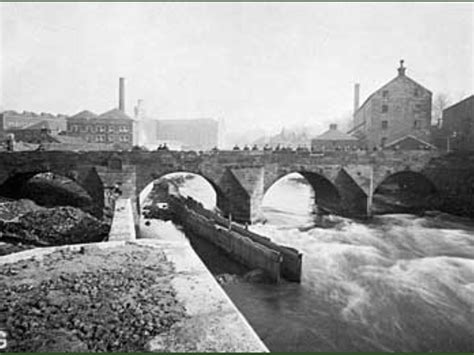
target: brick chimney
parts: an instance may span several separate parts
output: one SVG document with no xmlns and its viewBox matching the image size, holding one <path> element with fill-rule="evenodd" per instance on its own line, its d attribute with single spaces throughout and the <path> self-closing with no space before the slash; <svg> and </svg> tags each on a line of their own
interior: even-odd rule
<svg viewBox="0 0 474 355">
<path fill-rule="evenodd" d="M 125 112 L 125 78 L 121 77 L 119 79 L 119 110 L 123 112 Z"/>
<path fill-rule="evenodd" d="M 400 67 L 396 70 L 398 70 L 398 75 L 401 76 L 405 76 L 405 74 L 406 68 L 402 65 L 404 64 L 404 60 L 402 60 L 404 59 L 400 60 Z"/>
<path fill-rule="evenodd" d="M 360 84 L 358 83 L 357 82 L 354 86 L 354 111 L 353 109 L 354 115 L 357 110 L 358 110 L 359 106 L 360 94 Z"/>
<path fill-rule="evenodd" d="M 329 130 L 337 130 L 337 124 L 333 124 L 335 123 L 331 124 L 330 124 L 329 128 L 331 129 Z"/>
</svg>

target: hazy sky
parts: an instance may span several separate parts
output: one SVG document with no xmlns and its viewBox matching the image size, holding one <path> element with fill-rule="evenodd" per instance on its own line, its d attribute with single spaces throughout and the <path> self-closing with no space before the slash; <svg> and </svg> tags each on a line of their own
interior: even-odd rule
<svg viewBox="0 0 474 355">
<path fill-rule="evenodd" d="M 1 41 L 0 45 L 2 73 L 1 108 L 6 109 L 72 114 L 84 109 L 100 113 L 117 106 L 118 76 L 126 77 L 127 112 L 131 115 L 137 99 L 143 98 L 148 116 L 159 118 L 186 118 L 203 117 L 224 118 L 229 130 L 261 127 L 273 130 L 299 124 L 318 125 L 324 130 L 328 123 L 351 111 L 354 82 L 361 82 L 361 100 L 395 76 L 399 60 L 404 58 L 408 75 L 434 92 L 446 92 L 455 100 L 473 93 L 473 4 L 407 3 L 115 3 L 1 3 Z"/>
</svg>

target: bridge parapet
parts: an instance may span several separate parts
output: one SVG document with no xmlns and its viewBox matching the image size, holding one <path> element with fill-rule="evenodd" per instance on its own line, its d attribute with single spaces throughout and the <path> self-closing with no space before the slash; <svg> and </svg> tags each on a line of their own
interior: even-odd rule
<svg viewBox="0 0 474 355">
<path fill-rule="evenodd" d="M 474 162 L 472 158 L 455 154 L 444 155 L 436 151 L 376 151 L 326 152 L 322 154 L 312 154 L 306 151 L 295 152 L 283 151 L 278 152 L 258 151 L 222 151 L 201 153 L 174 151 L 91 152 L 45 151 L 41 152 L 26 152 L 0 153 L 0 185 L 20 175 L 24 178 L 42 172 L 51 172 L 70 177 L 84 187 L 99 204 L 104 204 L 104 197 L 111 188 L 118 186 L 124 198 L 131 198 L 134 205 L 136 196 L 150 183 L 166 174 L 180 171 L 198 174 L 204 177 L 216 190 L 218 205 L 224 212 L 251 221 L 260 216 L 260 206 L 265 192 L 278 179 L 291 172 L 298 172 L 310 180 L 321 198 L 321 190 L 335 189 L 347 214 L 370 209 L 372 194 L 385 179 L 398 172 L 409 171 L 423 175 L 433 183 L 443 196 L 449 196 L 450 201 L 459 200 L 462 205 L 474 207 L 473 189 L 471 179 L 474 174 Z"/>
</svg>

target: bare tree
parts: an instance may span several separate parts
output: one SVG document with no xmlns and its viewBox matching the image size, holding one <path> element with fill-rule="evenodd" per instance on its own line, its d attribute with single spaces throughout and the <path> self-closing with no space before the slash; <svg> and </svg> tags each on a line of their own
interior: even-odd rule
<svg viewBox="0 0 474 355">
<path fill-rule="evenodd" d="M 439 125 L 442 119 L 443 110 L 450 105 L 451 100 L 450 100 L 449 96 L 445 93 L 437 93 L 434 98 L 432 108 L 432 122 Z"/>
</svg>

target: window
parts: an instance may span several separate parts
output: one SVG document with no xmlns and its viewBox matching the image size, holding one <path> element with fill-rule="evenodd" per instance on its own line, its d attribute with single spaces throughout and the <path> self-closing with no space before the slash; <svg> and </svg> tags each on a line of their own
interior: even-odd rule
<svg viewBox="0 0 474 355">
<path fill-rule="evenodd" d="M 111 125 L 109 126 L 108 127 L 108 132 L 114 132 L 115 131 L 115 127 Z"/>
<path fill-rule="evenodd" d="M 421 121 L 417 120 L 415 120 L 414 123 L 414 129 L 420 129 L 421 127 Z"/>
<path fill-rule="evenodd" d="M 384 147 L 385 147 L 385 146 L 387 142 L 387 138 L 385 137 L 384 136 L 381 140 L 381 146 Z"/>
<path fill-rule="evenodd" d="M 128 127 L 126 126 L 120 126 L 119 129 L 120 132 L 128 132 Z"/>
<path fill-rule="evenodd" d="M 105 135 L 100 134 L 102 135 L 97 135 L 96 138 L 96 142 L 105 142 Z"/>
<path fill-rule="evenodd" d="M 388 121 L 383 121 L 381 122 L 382 126 L 382 129 L 388 129 Z"/>
<path fill-rule="evenodd" d="M 112 142 L 114 141 L 114 135 L 108 135 L 108 140 Z"/>
<path fill-rule="evenodd" d="M 72 125 L 71 127 L 71 131 L 74 132 L 79 132 L 79 126 L 77 125 Z"/>
<path fill-rule="evenodd" d="M 101 132 L 105 132 L 105 126 L 101 125 L 99 126 L 98 127 L 98 131 Z"/>
<path fill-rule="evenodd" d="M 419 91 L 420 90 L 416 89 L 414 91 L 414 96 L 417 97 L 419 96 Z"/>
<path fill-rule="evenodd" d="M 382 105 L 382 113 L 384 113 L 388 112 L 388 105 Z"/>
<path fill-rule="evenodd" d="M 388 92 L 389 94 L 388 90 L 384 90 L 382 93 L 383 98 L 388 98 Z"/>
</svg>

